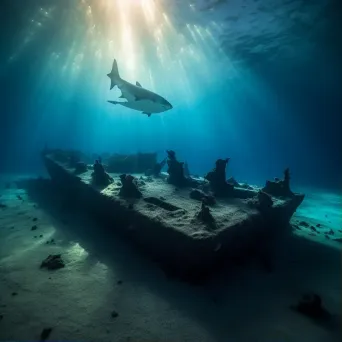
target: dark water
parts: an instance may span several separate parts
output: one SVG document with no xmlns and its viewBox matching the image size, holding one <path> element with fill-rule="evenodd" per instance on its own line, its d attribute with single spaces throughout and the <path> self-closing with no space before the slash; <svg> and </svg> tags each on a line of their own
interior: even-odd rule
<svg viewBox="0 0 342 342">
<path fill-rule="evenodd" d="M 49 0 L 2 0 L 1 5 L 0 57 L 1 97 L 0 150 L 1 159 L 0 172 L 37 172 L 42 168 L 38 153 L 44 146 L 80 149 L 86 152 L 123 152 L 128 153 L 158 151 L 162 157 L 166 149 L 175 149 L 180 160 L 186 160 L 192 173 L 202 174 L 210 170 L 217 158 L 232 157 L 228 172 L 240 181 L 263 184 L 266 179 L 281 176 L 284 168 L 291 167 L 294 184 L 299 187 L 327 188 L 340 192 L 342 159 L 341 33 L 341 6 L 338 1 L 291 1 L 279 0 L 260 1 L 93 0 L 54 1 Z M 110 70 L 113 58 L 118 60 L 121 76 L 132 83 L 139 81 L 143 86 L 164 96 L 175 107 L 170 111 L 148 117 L 130 109 L 111 105 L 106 100 L 116 100 L 121 93 L 116 89 L 109 91 L 109 80 L 106 75 Z"/>
</svg>

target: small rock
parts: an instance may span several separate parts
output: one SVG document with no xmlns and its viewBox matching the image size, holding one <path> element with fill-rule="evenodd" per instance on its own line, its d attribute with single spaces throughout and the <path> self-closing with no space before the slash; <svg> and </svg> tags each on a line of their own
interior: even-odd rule
<svg viewBox="0 0 342 342">
<path fill-rule="evenodd" d="M 13 296 L 17 296 L 19 294 L 16 292 L 12 292 L 11 296 L 12 295 Z"/>
<path fill-rule="evenodd" d="M 331 238 L 327 235 L 324 236 L 328 239 L 329 239 Z"/>
<path fill-rule="evenodd" d="M 7 205 L 0 203 L 0 208 L 4 209 L 7 208 Z"/>
<path fill-rule="evenodd" d="M 117 318 L 119 316 L 118 311 L 117 313 L 114 309 L 111 313 L 111 317 L 113 318 Z"/>
<path fill-rule="evenodd" d="M 42 236 L 44 235 L 39 235 L 40 238 L 44 237 Z"/>
<path fill-rule="evenodd" d="M 116 282 L 118 283 L 116 284 L 120 285 L 124 282 L 121 280 L 120 280 Z"/>
<path fill-rule="evenodd" d="M 31 227 L 31 231 L 33 231 L 37 229 L 38 228 L 37 225 L 35 225 Z"/>
<path fill-rule="evenodd" d="M 310 229 L 315 232 L 317 232 L 316 228 L 314 226 L 310 226 Z"/>
<path fill-rule="evenodd" d="M 293 227 L 298 230 L 302 230 L 298 225 L 294 224 L 293 223 Z"/>
<path fill-rule="evenodd" d="M 50 335 L 52 331 L 52 328 L 44 328 L 42 332 L 41 333 L 40 337 L 40 341 L 44 341 L 49 338 Z"/>
<path fill-rule="evenodd" d="M 295 306 L 292 307 L 293 309 L 302 314 L 311 318 L 316 319 L 320 319 L 329 317 L 330 315 L 327 311 L 323 306 L 322 304 L 322 300 L 320 296 L 314 293 L 310 293 L 308 294 L 304 294 Z"/>
<path fill-rule="evenodd" d="M 22 196 L 18 195 L 17 194 L 17 198 L 20 200 L 23 200 Z"/>
<path fill-rule="evenodd" d="M 309 227 L 309 224 L 307 222 L 303 221 L 299 222 L 299 224 L 300 226 Z"/>
<path fill-rule="evenodd" d="M 325 234 L 331 235 L 335 235 L 334 231 L 331 229 L 330 230 L 330 231 Z"/>
<path fill-rule="evenodd" d="M 337 242 L 342 243 L 342 238 L 335 238 L 337 239 L 332 239 Z"/>
<path fill-rule="evenodd" d="M 37 238 L 37 236 L 34 236 L 34 238 Z"/>
<path fill-rule="evenodd" d="M 315 236 L 317 235 L 313 233 L 309 233 L 310 236 Z"/>
<path fill-rule="evenodd" d="M 339 230 L 337 231 L 342 233 L 342 230 Z"/>
<path fill-rule="evenodd" d="M 321 224 L 316 224 L 316 227 L 319 227 L 317 228 L 321 227 Z"/>
<path fill-rule="evenodd" d="M 33 222 L 35 222 L 39 219 L 35 217 L 35 218 L 32 219 Z"/>
<path fill-rule="evenodd" d="M 131 202 L 128 206 L 128 209 L 132 210 L 134 206 L 133 205 Z"/>
<path fill-rule="evenodd" d="M 58 255 L 50 255 L 42 262 L 40 267 L 42 268 L 44 267 L 49 269 L 50 270 L 54 270 L 59 269 L 65 267 L 65 264 L 63 260 L 62 259 L 60 254 L 56 254 Z"/>
<path fill-rule="evenodd" d="M 166 199 L 165 197 L 161 196 L 158 198 L 163 201 L 167 200 Z"/>
<path fill-rule="evenodd" d="M 0 322 L 2 320 L 4 316 L 1 314 L 0 315 Z"/>
</svg>

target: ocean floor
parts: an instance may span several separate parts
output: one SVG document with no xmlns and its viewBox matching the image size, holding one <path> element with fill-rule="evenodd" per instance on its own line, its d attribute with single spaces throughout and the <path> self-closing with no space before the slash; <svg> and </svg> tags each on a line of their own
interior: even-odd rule
<svg viewBox="0 0 342 342">
<path fill-rule="evenodd" d="M 38 340 L 44 328 L 53 328 L 47 340 L 142 342 L 208 341 L 237 342 L 285 342 L 294 341 L 327 342 L 339 340 L 342 302 L 341 266 L 342 212 L 342 195 L 310 191 L 293 219 L 294 235 L 277 247 L 273 273 L 267 273 L 257 263 L 225 269 L 204 286 L 193 286 L 168 277 L 157 265 L 139 253 L 127 242 L 110 234 L 85 213 L 69 207 L 63 198 L 59 198 L 49 190 L 37 192 L 17 189 L 13 183 L 6 189 L 6 182 L 14 180 L 14 176 L 7 176 L 0 181 L 0 204 L 5 205 L 0 210 L 0 340 Z M 318 324 L 292 310 L 290 306 L 296 304 L 301 295 L 308 292 L 315 292 L 322 296 L 324 305 L 333 314 L 333 323 L 328 326 Z M 50 254 L 61 254 L 66 267 L 52 271 L 40 268 L 41 262 Z"/>
</svg>

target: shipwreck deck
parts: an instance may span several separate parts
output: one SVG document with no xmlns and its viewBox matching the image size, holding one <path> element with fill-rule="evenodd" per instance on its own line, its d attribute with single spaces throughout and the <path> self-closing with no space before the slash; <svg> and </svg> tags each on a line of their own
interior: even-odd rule
<svg viewBox="0 0 342 342">
<path fill-rule="evenodd" d="M 271 237 L 282 234 L 287 225 L 281 224 L 274 227 L 274 218 L 279 216 L 279 223 L 283 223 L 284 219 L 289 219 L 301 201 L 296 201 L 285 199 L 275 199 L 272 212 L 277 214 L 266 217 L 260 210 L 250 205 L 246 200 L 236 198 L 216 198 L 216 204 L 210 206 L 210 212 L 215 221 L 209 222 L 201 220 L 198 215 L 201 209 L 201 202 L 192 199 L 189 195 L 191 188 L 179 188 L 170 184 L 162 177 L 146 177 L 140 174 L 131 174 L 137 178 L 139 189 L 142 194 L 142 198 L 122 198 L 119 193 L 122 185 L 120 181 L 120 174 L 110 173 L 114 181 L 103 189 L 92 185 L 92 169 L 77 176 L 73 169 L 62 163 L 55 160 L 53 154 L 45 154 L 43 158 L 48 171 L 53 181 L 58 184 L 60 189 L 77 200 L 84 209 L 95 214 L 109 225 L 111 230 L 129 237 L 143 252 L 151 256 L 160 263 L 162 267 L 180 276 L 191 280 L 205 277 L 209 274 L 228 258 L 244 258 L 257 250 L 263 254 L 273 239 L 264 239 L 265 235 Z M 249 193 L 256 196 L 256 190 Z"/>
</svg>

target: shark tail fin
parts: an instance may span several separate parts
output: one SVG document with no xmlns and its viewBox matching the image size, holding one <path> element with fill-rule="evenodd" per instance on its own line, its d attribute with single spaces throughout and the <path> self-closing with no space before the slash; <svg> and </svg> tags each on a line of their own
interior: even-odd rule
<svg viewBox="0 0 342 342">
<path fill-rule="evenodd" d="M 119 73 L 118 68 L 117 61 L 114 59 L 111 72 L 108 74 L 106 75 L 110 78 L 111 82 L 110 89 L 112 89 L 117 85 L 117 81 L 121 79 Z"/>
</svg>

